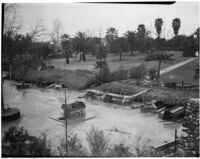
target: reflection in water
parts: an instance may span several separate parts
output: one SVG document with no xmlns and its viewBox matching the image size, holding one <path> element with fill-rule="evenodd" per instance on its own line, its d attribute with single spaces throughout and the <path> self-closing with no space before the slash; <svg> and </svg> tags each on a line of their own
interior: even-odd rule
<svg viewBox="0 0 200 159">
<path fill-rule="evenodd" d="M 133 145 L 136 141 L 138 137 L 142 137 L 145 140 L 150 139 L 152 145 L 157 145 L 163 143 L 163 141 L 169 141 L 174 139 L 174 129 L 177 128 L 179 133 L 180 129 L 180 124 L 170 122 L 167 123 L 158 118 L 156 114 L 146 113 L 140 113 L 139 109 L 131 109 L 130 107 L 100 102 L 100 101 L 91 100 L 82 98 L 78 100 L 78 96 L 84 96 L 84 91 L 80 92 L 72 91 L 69 98 L 68 103 L 76 102 L 74 101 L 79 100 L 83 101 L 86 105 L 86 118 L 95 117 L 90 120 L 82 121 L 84 120 L 77 120 L 68 122 L 68 132 L 76 133 L 81 140 L 83 145 L 87 145 L 85 138 L 86 138 L 86 133 L 90 130 L 92 126 L 102 128 L 106 134 L 109 134 L 111 143 L 116 143 L 125 142 L 129 146 Z M 55 149 L 60 145 L 60 139 L 65 138 L 65 131 L 64 124 L 60 122 L 50 119 L 50 117 L 54 116 L 61 117 L 63 112 L 61 105 L 63 104 L 63 100 L 59 90 L 51 89 L 47 88 L 47 89 L 34 88 L 23 90 L 17 90 L 15 86 L 16 82 L 9 81 L 5 81 L 4 86 L 4 99 L 7 106 L 20 108 L 21 114 L 21 118 L 15 121 L 10 122 L 2 123 L 2 132 L 5 132 L 9 127 L 14 125 L 23 126 L 30 132 L 30 134 L 38 136 L 41 132 L 46 132 L 48 137 L 52 143 L 52 148 Z M 111 130 L 118 130 L 116 131 L 109 131 Z"/>
</svg>

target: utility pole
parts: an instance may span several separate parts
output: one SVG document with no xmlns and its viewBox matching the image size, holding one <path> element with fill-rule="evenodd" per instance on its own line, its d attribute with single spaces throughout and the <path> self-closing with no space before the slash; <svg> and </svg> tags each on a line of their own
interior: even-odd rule
<svg viewBox="0 0 200 159">
<path fill-rule="evenodd" d="M 66 147 L 66 155 L 68 155 L 68 149 L 67 136 L 67 105 L 66 92 L 66 88 L 64 88 L 65 98 L 64 96 L 65 100 L 64 112 L 65 120 L 65 127 L 66 141 L 65 145 Z"/>
</svg>

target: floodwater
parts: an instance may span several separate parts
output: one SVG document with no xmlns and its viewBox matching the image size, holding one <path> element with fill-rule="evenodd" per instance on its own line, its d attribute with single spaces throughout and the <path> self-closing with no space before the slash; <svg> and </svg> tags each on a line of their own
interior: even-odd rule
<svg viewBox="0 0 200 159">
<path fill-rule="evenodd" d="M 122 106 L 89 99 L 82 98 L 78 99 L 79 96 L 83 96 L 85 92 L 72 91 L 69 96 L 68 103 L 78 100 L 85 102 L 86 106 L 86 119 L 95 116 L 93 119 L 85 121 L 75 121 L 77 122 L 70 121 L 68 124 L 68 132 L 76 133 L 84 146 L 88 147 L 86 140 L 86 134 L 93 126 L 104 130 L 105 134 L 109 135 L 109 139 L 112 144 L 125 143 L 129 146 L 135 147 L 137 137 L 141 137 L 143 141 L 150 139 L 150 144 L 153 146 L 163 144 L 164 142 L 174 140 L 174 131 L 177 127 L 179 135 L 181 129 L 181 125 L 173 122 L 165 122 L 157 117 L 157 114 L 145 113 L 140 113 L 140 109 L 132 109 L 128 106 Z M 60 140 L 65 138 L 65 128 L 63 123 L 51 119 L 50 117 L 61 117 L 62 113 L 61 104 L 64 103 L 63 92 L 52 88 L 46 88 L 44 89 L 35 87 L 30 89 L 20 90 L 16 90 L 16 82 L 10 81 L 4 81 L 4 102 L 6 107 L 12 107 L 19 108 L 21 113 L 21 118 L 15 121 L 6 122 L 2 123 L 2 135 L 11 126 L 24 126 L 29 131 L 31 135 L 39 136 L 43 132 L 47 133 L 47 138 L 52 142 L 52 149 L 56 150 L 59 145 L 60 147 Z M 120 131 L 109 131 L 116 129 Z"/>
</svg>

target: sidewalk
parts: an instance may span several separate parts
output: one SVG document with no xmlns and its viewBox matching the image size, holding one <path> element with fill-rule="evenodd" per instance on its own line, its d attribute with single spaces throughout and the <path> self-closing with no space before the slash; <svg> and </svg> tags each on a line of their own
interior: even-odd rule
<svg viewBox="0 0 200 159">
<path fill-rule="evenodd" d="M 166 68 L 160 71 L 160 75 L 161 75 L 168 72 L 173 70 L 186 64 L 196 59 L 196 57 L 192 58 L 191 58 L 187 60 L 176 64 L 172 66 Z"/>
</svg>

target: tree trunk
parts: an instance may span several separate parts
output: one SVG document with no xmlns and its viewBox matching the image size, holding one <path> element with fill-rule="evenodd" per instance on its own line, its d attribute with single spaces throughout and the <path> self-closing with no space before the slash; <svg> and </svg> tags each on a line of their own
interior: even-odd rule
<svg viewBox="0 0 200 159">
<path fill-rule="evenodd" d="M 10 62 L 9 67 L 9 78 L 11 81 L 12 75 L 12 64 Z"/>
<path fill-rule="evenodd" d="M 3 91 L 3 87 L 4 79 L 3 78 L 5 77 L 2 77 L 2 81 L 1 90 L 1 101 L 2 99 L 1 104 L 1 108 L 2 114 L 5 110 L 4 103 Z"/>
<path fill-rule="evenodd" d="M 133 50 L 131 48 L 131 56 L 133 56 Z"/>
<path fill-rule="evenodd" d="M 147 57 L 145 58 L 148 58 L 149 52 L 147 49 Z"/>
<path fill-rule="evenodd" d="M 104 83 L 103 82 L 102 73 L 102 67 L 100 67 L 100 84 Z"/>
<path fill-rule="evenodd" d="M 80 54 L 79 58 L 80 56 L 80 63 L 82 60 L 82 53 L 80 51 L 79 55 Z"/>
<path fill-rule="evenodd" d="M 82 55 L 83 57 L 83 61 L 86 61 L 86 57 L 84 51 Z"/>
<path fill-rule="evenodd" d="M 161 78 L 160 77 L 160 71 L 161 65 L 161 61 L 159 61 L 158 72 L 158 78 L 157 79 Z"/>
<path fill-rule="evenodd" d="M 122 59 L 122 52 L 118 53 L 120 54 L 120 62 Z"/>
<path fill-rule="evenodd" d="M 69 57 L 67 53 L 66 56 L 66 64 L 69 64 Z"/>
</svg>

